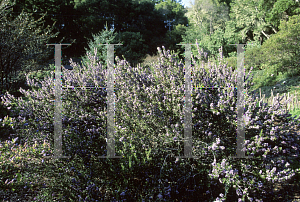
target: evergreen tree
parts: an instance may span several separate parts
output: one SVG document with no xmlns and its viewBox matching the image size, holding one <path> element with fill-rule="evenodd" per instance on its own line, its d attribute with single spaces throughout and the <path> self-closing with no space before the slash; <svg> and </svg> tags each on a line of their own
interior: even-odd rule
<svg viewBox="0 0 300 202">
<path fill-rule="evenodd" d="M 99 63 L 99 62 L 106 67 L 107 65 L 107 45 L 103 45 L 106 44 L 110 44 L 114 43 L 117 33 L 114 33 L 114 29 L 110 29 L 109 31 L 106 27 L 106 30 L 104 30 L 101 32 L 95 35 L 93 35 L 93 40 L 90 40 L 88 46 L 88 48 L 85 48 L 87 54 L 81 57 L 83 65 L 87 66 L 90 65 L 90 61 L 88 58 L 88 54 L 94 55 L 94 50 L 96 47 L 97 51 L 97 59 L 95 62 L 95 63 Z"/>
</svg>

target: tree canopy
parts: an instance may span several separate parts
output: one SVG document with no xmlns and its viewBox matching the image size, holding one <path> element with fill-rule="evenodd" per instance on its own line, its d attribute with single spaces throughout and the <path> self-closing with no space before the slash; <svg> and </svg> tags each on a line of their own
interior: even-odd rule
<svg viewBox="0 0 300 202">
<path fill-rule="evenodd" d="M 212 57 L 216 56 L 219 48 L 223 46 L 223 53 L 225 57 L 236 57 L 236 47 L 229 44 L 253 44 L 245 47 L 249 55 L 256 56 L 259 48 L 274 35 L 278 33 L 281 20 L 288 21 L 291 16 L 299 15 L 299 2 L 292 0 L 195 0 L 194 4 L 188 9 L 182 6 L 181 1 L 169 0 L 80 0 L 73 1 L 61 0 L 31 0 L 27 1 L 15 0 L 11 17 L 15 18 L 23 11 L 31 14 L 35 21 L 44 15 L 43 29 L 56 23 L 51 34 L 59 32 L 57 36 L 50 39 L 49 43 L 59 43 L 62 39 L 62 43 L 69 43 L 73 45 L 61 47 L 63 54 L 69 57 L 80 57 L 85 55 L 89 41 L 94 40 L 94 36 L 99 35 L 103 29 L 114 29 L 115 37 L 113 43 L 124 42 L 123 46 L 115 46 L 115 55 L 120 57 L 124 55 L 127 60 L 133 64 L 140 62 L 147 53 L 153 55 L 157 53 L 157 47 L 164 45 L 167 49 L 174 50 L 183 57 L 184 47 L 175 45 L 181 43 L 195 43 L 197 38 L 200 47 Z M 252 64 L 258 67 L 262 60 L 258 57 Z M 192 51 L 196 52 L 196 46 L 192 46 Z M 129 54 L 130 50 L 134 52 Z M 14 0 L 6 0 L 11 2 Z"/>
<path fill-rule="evenodd" d="M 289 21 L 281 20 L 278 33 L 271 36 L 269 40 L 264 43 L 259 51 L 260 55 L 258 58 L 263 58 L 266 63 L 277 68 L 277 72 L 288 72 L 292 71 L 295 73 L 300 73 L 299 50 L 300 46 L 299 42 L 300 38 L 300 15 L 290 16 Z"/>
<path fill-rule="evenodd" d="M 271 38 L 272 35 L 276 35 L 280 29 L 279 26 L 281 20 L 288 21 L 291 16 L 299 15 L 300 3 L 293 0 L 219 0 L 196 0 L 186 14 L 189 21 L 189 25 L 183 37 L 182 43 L 195 43 L 197 38 L 200 48 L 209 53 L 209 56 L 215 56 L 221 46 L 223 47 L 223 53 L 225 57 L 236 57 L 237 47 L 229 44 L 253 44 L 244 46 L 247 51 L 245 55 L 246 65 L 252 65 L 257 68 L 263 61 L 262 57 L 258 53 L 258 49 Z M 196 51 L 196 47 L 192 45 L 192 51 Z"/>
</svg>

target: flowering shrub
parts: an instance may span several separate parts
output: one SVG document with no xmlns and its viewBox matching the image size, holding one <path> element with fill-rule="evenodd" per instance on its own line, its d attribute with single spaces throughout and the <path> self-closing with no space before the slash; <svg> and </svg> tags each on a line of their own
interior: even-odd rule
<svg viewBox="0 0 300 202">
<path fill-rule="evenodd" d="M 72 155 L 66 166 L 74 172 L 72 182 L 65 177 L 64 186 L 70 186 L 80 195 L 72 196 L 73 200 L 104 200 L 124 197 L 128 200 L 164 200 L 172 200 L 176 199 L 189 200 L 201 197 L 204 201 L 229 199 L 234 196 L 238 201 L 258 201 L 270 196 L 273 183 L 278 182 L 282 183 L 292 179 L 298 170 L 291 168 L 291 164 L 299 158 L 299 135 L 291 128 L 299 126 L 299 119 L 291 118 L 278 101 L 271 107 L 262 102 L 259 108 L 253 96 L 246 91 L 252 84 L 251 69 L 246 78 L 245 95 L 245 131 L 246 139 L 244 151 L 253 159 L 233 159 L 228 156 L 235 156 L 236 148 L 236 124 L 237 114 L 235 110 L 237 93 L 235 89 L 238 74 L 220 62 L 218 66 L 209 62 L 206 67 L 199 59 L 203 53 L 198 49 L 198 63 L 192 55 L 192 63 L 197 64 L 192 69 L 193 86 L 219 86 L 232 88 L 194 89 L 192 97 L 193 155 L 202 159 L 174 159 L 183 152 L 184 126 L 184 64 L 168 51 L 159 49 L 160 59 L 153 67 L 154 73 L 148 68 L 129 66 L 127 62 L 116 57 L 115 74 L 115 132 L 116 154 L 124 157 L 118 161 L 108 159 L 100 160 L 94 157 L 106 154 L 106 132 L 105 89 L 77 89 L 63 90 L 62 98 L 63 150 L 65 156 Z M 28 100 L 16 99 L 7 93 L 2 100 L 7 107 L 13 104 L 15 114 L 13 124 L 22 140 L 28 142 L 44 139 L 50 142 L 52 147 L 54 127 L 53 123 L 54 103 L 54 85 L 52 77 L 47 77 L 39 84 L 27 77 L 28 84 L 36 88 L 30 91 L 20 90 Z M 88 55 L 91 62 L 86 66 L 79 67 L 71 59 L 72 71 L 63 70 L 63 86 L 105 86 L 107 71 L 100 63 L 95 64 L 92 56 Z M 105 186 L 107 190 L 99 192 L 99 187 Z M 106 175 L 107 182 L 97 177 Z M 118 189 L 117 194 L 112 190 Z M 58 176 L 57 180 L 63 181 Z"/>
</svg>

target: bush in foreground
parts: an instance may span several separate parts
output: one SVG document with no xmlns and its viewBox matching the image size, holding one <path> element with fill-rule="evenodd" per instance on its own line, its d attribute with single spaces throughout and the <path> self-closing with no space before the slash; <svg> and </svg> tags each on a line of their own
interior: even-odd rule
<svg viewBox="0 0 300 202">
<path fill-rule="evenodd" d="M 45 164 L 48 174 L 54 176 L 56 184 L 49 185 L 56 192 L 72 201 L 85 201 L 122 199 L 133 200 L 171 200 L 210 201 L 218 199 L 232 201 L 253 201 L 264 200 L 271 197 L 274 183 L 283 183 L 292 179 L 299 170 L 292 166 L 294 161 L 298 160 L 299 150 L 299 135 L 292 128 L 299 127 L 299 119 L 293 118 L 284 110 L 278 101 L 272 108 L 261 102 L 259 108 L 255 99 L 247 90 L 251 85 L 250 71 L 246 79 L 245 94 L 245 132 L 246 136 L 245 151 L 247 156 L 252 156 L 253 160 L 228 158 L 235 155 L 236 147 L 236 92 L 233 88 L 193 89 L 192 100 L 193 154 L 202 159 L 176 159 L 175 156 L 182 155 L 184 135 L 184 64 L 168 51 L 159 49 L 160 59 L 154 66 L 154 73 L 148 68 L 129 66 L 127 62 L 116 58 L 115 73 L 115 129 L 116 155 L 122 155 L 123 159 L 98 159 L 94 156 L 106 155 L 106 131 L 105 90 L 101 89 L 84 90 L 76 88 L 62 94 L 63 132 L 63 150 L 65 156 L 72 155 L 71 159 L 57 161 L 54 169 Z M 21 141 L 31 144 L 35 139 L 40 144 L 46 139 L 53 149 L 53 136 L 54 128 L 53 121 L 54 103 L 48 101 L 54 99 L 54 85 L 52 77 L 48 77 L 41 81 L 41 88 L 35 81 L 28 78 L 28 84 L 36 88 L 30 91 L 21 90 L 28 100 L 17 99 L 6 93 L 2 102 L 7 106 L 12 106 L 15 113 L 13 122 Z M 193 56 L 193 86 L 236 86 L 237 74 L 221 62 L 221 56 L 218 66 L 210 63 L 206 66 L 200 60 L 197 64 Z M 93 57 L 89 55 L 91 63 L 80 68 L 71 61 L 72 71 L 63 70 L 63 85 L 82 86 L 105 86 L 107 71 L 100 63 L 93 64 Z M 203 54 L 198 48 L 198 59 Z"/>
</svg>

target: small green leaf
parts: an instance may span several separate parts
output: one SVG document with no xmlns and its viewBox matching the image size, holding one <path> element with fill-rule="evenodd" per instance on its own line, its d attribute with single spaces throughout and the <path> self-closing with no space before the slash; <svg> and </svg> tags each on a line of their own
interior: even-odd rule
<svg viewBox="0 0 300 202">
<path fill-rule="evenodd" d="M 17 175 L 17 181 L 20 181 L 21 177 L 21 174 L 19 173 L 15 174 Z"/>
</svg>

